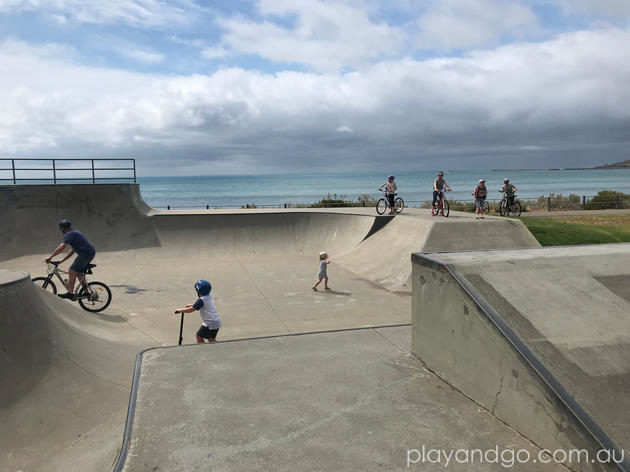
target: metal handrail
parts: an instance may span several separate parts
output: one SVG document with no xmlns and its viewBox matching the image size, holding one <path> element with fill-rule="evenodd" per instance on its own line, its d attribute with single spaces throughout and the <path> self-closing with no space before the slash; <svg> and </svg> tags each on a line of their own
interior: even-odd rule
<svg viewBox="0 0 630 472">
<path fill-rule="evenodd" d="M 5 181 L 11 181 L 14 185 L 21 181 L 52 181 L 56 185 L 58 180 L 65 181 L 91 181 L 92 185 L 104 180 L 131 181 L 136 184 L 137 179 L 135 158 L 104 158 L 92 159 L 70 158 L 45 158 L 41 159 L 37 158 L 0 158 L 0 162 L 11 162 L 11 167 L 0 167 L 0 171 L 12 171 L 12 178 L 0 178 L 0 182 Z M 41 172 L 52 171 L 52 178 L 21 178 L 16 175 L 16 171 L 27 172 Z M 96 174 L 101 171 L 133 171 L 133 177 L 101 177 Z M 91 171 L 91 177 L 63 177 L 58 175 L 58 173 L 67 171 Z M 16 167 L 16 162 L 20 163 L 27 162 L 51 162 L 51 167 Z M 130 162 L 129 167 L 96 167 L 94 164 L 100 162 Z M 58 167 L 57 162 L 71 162 L 74 161 L 90 162 L 90 166 L 82 167 Z"/>
</svg>

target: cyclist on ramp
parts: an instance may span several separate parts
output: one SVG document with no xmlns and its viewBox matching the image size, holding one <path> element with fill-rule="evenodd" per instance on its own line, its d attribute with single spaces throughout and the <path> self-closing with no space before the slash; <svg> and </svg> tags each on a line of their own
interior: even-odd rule
<svg viewBox="0 0 630 472">
<path fill-rule="evenodd" d="M 74 300 L 74 287 L 78 273 L 85 273 L 88 268 L 88 266 L 95 256 L 95 248 L 82 233 L 72 227 L 71 221 L 67 219 L 62 219 L 58 224 L 60 229 L 63 234 L 63 241 L 44 262 L 50 263 L 53 258 L 64 251 L 68 245 L 70 249 L 65 257 L 58 262 L 62 263 L 76 253 L 77 256 L 69 269 L 68 274 L 67 293 L 58 295 L 62 298 Z"/>
</svg>

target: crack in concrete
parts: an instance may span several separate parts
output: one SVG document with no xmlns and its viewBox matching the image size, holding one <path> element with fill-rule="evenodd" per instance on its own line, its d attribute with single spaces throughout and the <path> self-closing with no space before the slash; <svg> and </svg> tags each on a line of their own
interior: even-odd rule
<svg viewBox="0 0 630 472">
<path fill-rule="evenodd" d="M 499 388 L 496 394 L 495 395 L 495 401 L 493 406 L 491 410 L 491 413 L 494 415 L 498 402 L 498 398 L 502 391 L 503 385 L 504 377 L 502 374 L 501 376 Z"/>
</svg>

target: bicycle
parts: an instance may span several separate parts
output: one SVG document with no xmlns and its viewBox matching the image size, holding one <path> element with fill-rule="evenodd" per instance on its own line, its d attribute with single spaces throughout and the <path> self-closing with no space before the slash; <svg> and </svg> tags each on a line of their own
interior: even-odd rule
<svg viewBox="0 0 630 472">
<path fill-rule="evenodd" d="M 107 308 L 111 302 L 112 296 L 111 291 L 107 285 L 99 281 L 88 282 L 85 276 L 93 274 L 92 269 L 97 266 L 94 264 L 89 264 L 85 273 L 79 273 L 77 277 L 79 283 L 75 286 L 74 298 L 84 310 L 91 312 L 100 312 Z M 48 275 L 45 277 L 37 277 L 32 279 L 32 282 L 44 289 L 52 292 L 53 294 L 57 295 L 57 288 L 52 279 L 55 275 L 63 286 L 67 288 L 67 281 L 60 275 L 69 273 L 58 268 L 59 262 L 51 261 L 48 265 Z"/>
<path fill-rule="evenodd" d="M 443 190 L 438 193 L 438 198 L 436 206 L 432 207 L 432 216 L 441 215 L 448 218 L 450 211 L 450 207 L 448 201 L 445 196 L 447 190 Z"/>
<path fill-rule="evenodd" d="M 387 208 L 391 208 L 389 202 L 388 194 L 386 193 L 384 198 L 382 198 L 377 201 L 376 208 L 377 213 L 380 215 L 384 214 Z M 393 209 L 395 213 L 399 214 L 403 210 L 404 206 L 404 202 L 402 198 L 398 197 L 394 199 L 394 205 Z M 394 197 L 398 194 L 394 193 L 393 195 Z M 381 188 L 379 191 L 383 191 Z"/>
<path fill-rule="evenodd" d="M 503 191 L 504 195 L 500 203 L 499 211 L 501 216 L 511 216 L 520 217 L 522 209 L 520 202 L 516 200 L 516 195 L 513 195 L 513 204 L 509 206 L 508 202 L 509 198 Z"/>
</svg>

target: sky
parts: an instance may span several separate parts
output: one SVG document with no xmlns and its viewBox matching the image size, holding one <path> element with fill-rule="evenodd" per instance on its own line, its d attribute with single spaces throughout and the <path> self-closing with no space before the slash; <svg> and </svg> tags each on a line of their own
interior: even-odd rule
<svg viewBox="0 0 630 472">
<path fill-rule="evenodd" d="M 0 0 L 0 158 L 82 158 L 135 157 L 141 175 L 195 175 L 367 171 L 402 172 L 406 170 L 578 167 L 630 160 L 630 0 L 323 0 Z"/>
</svg>

